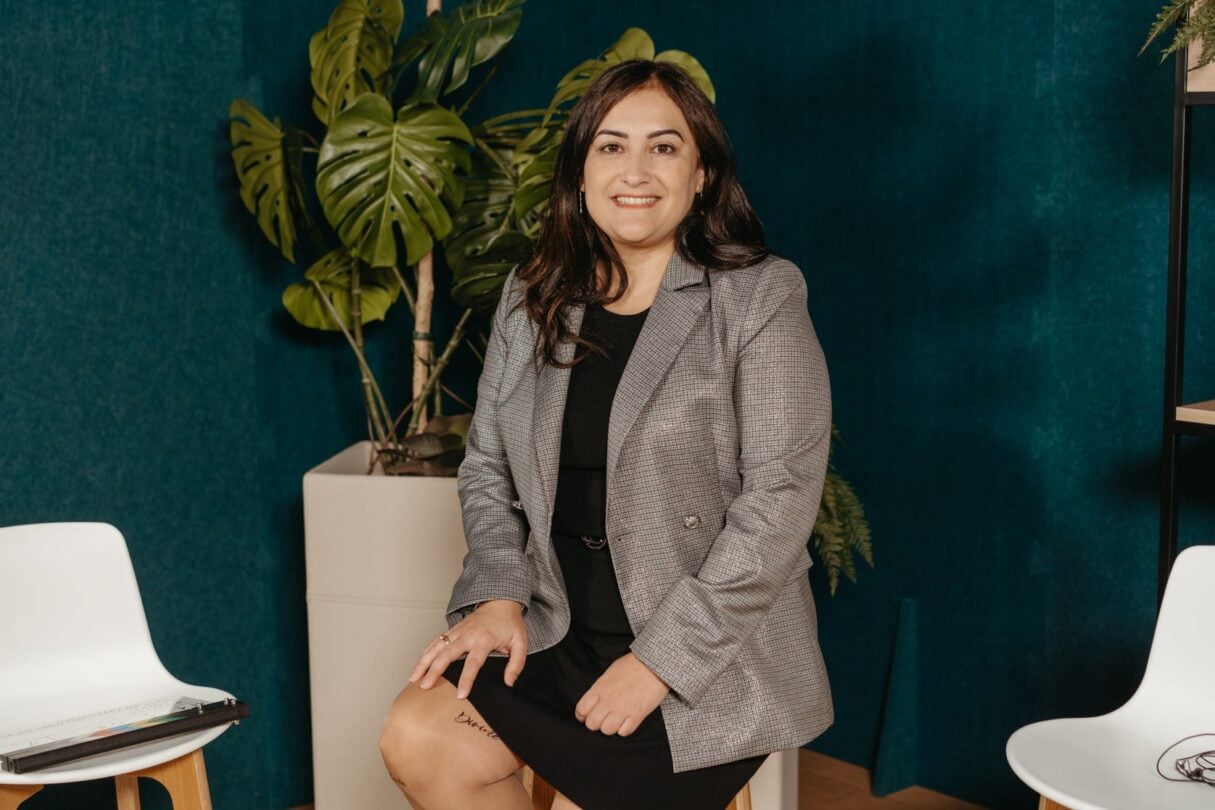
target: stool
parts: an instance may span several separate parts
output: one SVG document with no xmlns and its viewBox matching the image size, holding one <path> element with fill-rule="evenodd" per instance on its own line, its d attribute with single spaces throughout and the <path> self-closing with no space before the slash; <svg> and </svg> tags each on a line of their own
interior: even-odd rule
<svg viewBox="0 0 1215 810">
<path fill-rule="evenodd" d="M 115 776 L 118 810 L 140 810 L 138 777 L 152 778 L 163 785 L 171 797 L 173 810 L 212 810 L 202 750 L 198 749 L 168 762 L 131 772 Z M 24 801 L 42 790 L 45 785 L 35 784 L 0 784 L 0 810 L 16 810 Z"/>
<path fill-rule="evenodd" d="M 533 810 L 551 810 L 556 794 L 556 790 L 541 777 L 533 772 L 531 768 L 525 765 L 521 770 L 523 784 L 532 799 Z M 750 790 L 749 784 L 744 786 L 725 810 L 752 810 Z"/>
</svg>

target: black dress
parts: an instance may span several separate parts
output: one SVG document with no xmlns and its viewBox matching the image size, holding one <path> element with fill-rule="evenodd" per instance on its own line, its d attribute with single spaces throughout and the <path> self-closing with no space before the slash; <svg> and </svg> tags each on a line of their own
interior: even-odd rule
<svg viewBox="0 0 1215 810">
<path fill-rule="evenodd" d="M 632 636 L 612 564 L 610 544 L 595 549 L 605 536 L 606 446 L 611 403 L 626 363 L 649 310 L 623 316 L 588 303 L 580 333 L 606 342 L 609 358 L 593 353 L 571 370 L 562 432 L 558 482 L 552 525 L 553 542 L 570 601 L 571 625 L 567 635 L 554 647 L 531 654 L 513 687 L 503 684 L 506 657 L 488 657 L 478 673 L 468 698 L 508 747 L 544 779 L 584 810 L 671 810 L 723 810 L 767 757 L 763 755 L 675 774 L 661 708 L 656 708 L 630 736 L 608 735 L 588 729 L 574 717 L 574 706 L 611 663 L 628 652 Z M 464 660 L 454 661 L 443 675 L 457 685 Z"/>
</svg>

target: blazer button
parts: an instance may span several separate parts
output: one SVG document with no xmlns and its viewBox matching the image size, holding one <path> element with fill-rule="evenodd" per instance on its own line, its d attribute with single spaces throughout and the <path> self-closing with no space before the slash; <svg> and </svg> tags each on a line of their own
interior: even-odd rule
<svg viewBox="0 0 1215 810">
<path fill-rule="evenodd" d="M 514 509 L 521 510 L 522 506 L 521 500 L 515 499 L 510 502 L 510 506 Z"/>
<path fill-rule="evenodd" d="M 700 524 L 700 519 L 698 515 L 688 515 L 684 517 L 683 524 L 685 528 L 697 528 Z"/>
</svg>

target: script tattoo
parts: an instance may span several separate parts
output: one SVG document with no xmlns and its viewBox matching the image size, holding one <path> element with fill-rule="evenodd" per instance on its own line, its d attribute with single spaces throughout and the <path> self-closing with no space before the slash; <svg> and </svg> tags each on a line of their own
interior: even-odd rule
<svg viewBox="0 0 1215 810">
<path fill-rule="evenodd" d="M 478 722 L 471 716 L 461 710 L 455 719 L 455 722 L 467 725 L 474 729 L 484 732 L 491 739 L 498 739 L 499 735 L 487 726 Z"/>
</svg>

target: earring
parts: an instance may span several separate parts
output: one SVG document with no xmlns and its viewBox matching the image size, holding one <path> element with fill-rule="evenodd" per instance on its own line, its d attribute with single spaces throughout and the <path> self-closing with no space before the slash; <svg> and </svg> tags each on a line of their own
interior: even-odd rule
<svg viewBox="0 0 1215 810">
<path fill-rule="evenodd" d="M 579 194 L 579 215 L 583 214 L 583 204 L 584 192 L 580 191 Z"/>
</svg>

